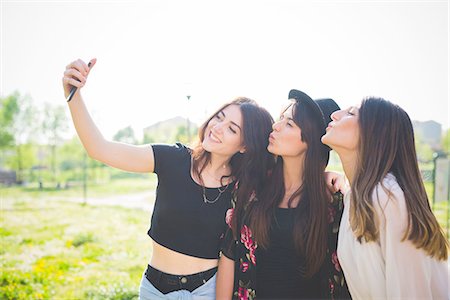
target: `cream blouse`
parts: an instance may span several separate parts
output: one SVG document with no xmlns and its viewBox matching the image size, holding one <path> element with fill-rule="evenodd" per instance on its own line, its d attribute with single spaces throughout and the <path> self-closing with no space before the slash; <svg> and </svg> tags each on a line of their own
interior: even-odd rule
<svg viewBox="0 0 450 300">
<path fill-rule="evenodd" d="M 344 197 L 344 209 L 338 239 L 338 257 L 346 279 L 352 299 L 450 299 L 449 288 L 450 284 L 449 275 L 450 267 L 448 261 L 439 261 L 428 256 L 426 252 L 421 249 L 417 249 L 409 240 L 401 241 L 407 227 L 408 219 L 406 206 L 403 192 L 392 174 L 388 174 L 383 181 L 383 185 L 395 196 L 390 198 L 379 183 L 373 194 L 374 204 L 380 227 L 380 237 L 377 242 L 359 243 L 351 229 L 349 220 L 350 192 Z"/>
</svg>

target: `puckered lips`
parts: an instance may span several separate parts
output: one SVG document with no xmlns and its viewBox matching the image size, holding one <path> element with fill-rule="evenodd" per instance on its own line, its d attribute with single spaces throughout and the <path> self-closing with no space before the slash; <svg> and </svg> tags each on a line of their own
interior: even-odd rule
<svg viewBox="0 0 450 300">
<path fill-rule="evenodd" d="M 274 135 L 273 134 L 272 132 L 269 136 L 269 143 L 272 143 L 276 140 Z"/>
<path fill-rule="evenodd" d="M 332 123 L 334 122 L 330 122 L 326 128 L 326 132 L 327 131 L 333 128 L 333 124 Z"/>
</svg>

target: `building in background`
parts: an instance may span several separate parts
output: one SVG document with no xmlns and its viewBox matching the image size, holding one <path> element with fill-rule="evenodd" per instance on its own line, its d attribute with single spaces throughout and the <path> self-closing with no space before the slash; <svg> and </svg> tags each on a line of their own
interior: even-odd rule
<svg viewBox="0 0 450 300">
<path fill-rule="evenodd" d="M 429 145 L 434 150 L 441 150 L 442 129 L 442 125 L 436 121 L 430 120 L 428 121 L 412 121 L 413 125 L 415 134 L 419 137 L 421 141 Z"/>
</svg>

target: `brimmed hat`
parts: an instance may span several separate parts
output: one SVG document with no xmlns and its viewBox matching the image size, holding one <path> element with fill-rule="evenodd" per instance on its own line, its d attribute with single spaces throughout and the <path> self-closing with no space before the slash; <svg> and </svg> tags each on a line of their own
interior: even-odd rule
<svg viewBox="0 0 450 300">
<path fill-rule="evenodd" d="M 340 110 L 340 108 L 336 102 L 333 99 L 329 98 L 323 98 L 321 99 L 316 99 L 315 101 L 319 106 L 323 114 L 326 126 L 332 121 L 331 116 L 332 113 L 338 110 Z"/>
<path fill-rule="evenodd" d="M 325 125 L 325 128 L 331 121 L 331 114 L 335 111 L 340 110 L 340 108 L 336 102 L 330 98 L 326 98 L 314 100 L 304 92 L 294 89 L 290 90 L 288 98 L 307 103 L 311 106 L 314 106 L 318 108 L 322 114 Z"/>
</svg>

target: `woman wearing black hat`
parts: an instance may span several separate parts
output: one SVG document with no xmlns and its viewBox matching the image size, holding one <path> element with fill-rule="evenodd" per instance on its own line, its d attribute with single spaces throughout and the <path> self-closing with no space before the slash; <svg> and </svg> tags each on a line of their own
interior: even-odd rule
<svg viewBox="0 0 450 300">
<path fill-rule="evenodd" d="M 324 117 L 328 120 L 331 113 L 339 108 L 333 100 L 329 99 L 315 101 L 301 91 L 291 90 L 288 97 L 294 101 L 281 113 L 279 121 L 275 122 L 269 138 L 268 151 L 277 156 L 276 166 L 268 177 L 264 188 L 256 191 L 248 201 L 237 199 L 235 209 L 227 220 L 230 227 L 227 233 L 220 261 L 217 285 L 217 299 L 235 298 L 240 299 L 297 299 L 338 298 L 343 295 L 348 296 L 343 276 L 336 255 L 337 230 L 339 226 L 340 216 L 341 194 L 337 194 L 333 197 L 328 191 L 323 175 L 329 159 L 329 148 L 321 143 L 320 139 L 325 132 L 326 124 Z"/>
</svg>

